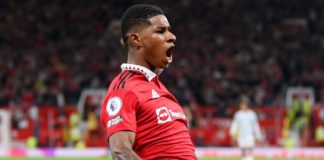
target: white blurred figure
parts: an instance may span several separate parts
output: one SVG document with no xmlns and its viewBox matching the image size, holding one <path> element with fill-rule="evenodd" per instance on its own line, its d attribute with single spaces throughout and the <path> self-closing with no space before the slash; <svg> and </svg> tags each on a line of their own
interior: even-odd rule
<svg viewBox="0 0 324 160">
<path fill-rule="evenodd" d="M 254 160 L 253 151 L 254 146 L 255 148 L 255 141 L 261 141 L 262 137 L 257 117 L 256 113 L 248 107 L 248 97 L 244 96 L 242 96 L 240 102 L 240 109 L 235 113 L 233 122 L 232 123 L 230 129 L 230 134 L 235 141 L 237 141 L 238 146 L 241 148 L 242 154 L 242 160 Z"/>
</svg>

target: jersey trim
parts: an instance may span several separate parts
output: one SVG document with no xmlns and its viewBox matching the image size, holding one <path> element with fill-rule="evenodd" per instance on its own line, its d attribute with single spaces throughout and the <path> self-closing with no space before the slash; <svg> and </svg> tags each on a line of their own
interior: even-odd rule
<svg viewBox="0 0 324 160">
<path fill-rule="evenodd" d="M 142 74 L 146 77 L 148 81 L 150 81 L 157 76 L 157 74 L 148 69 L 144 67 L 139 65 L 131 64 L 130 64 L 125 63 L 121 65 L 121 67 L 122 71 L 126 71 L 125 70 L 137 72 Z"/>
<path fill-rule="evenodd" d="M 119 78 L 119 81 L 114 85 L 113 90 L 120 89 L 120 88 L 124 88 L 125 86 L 126 81 L 133 77 L 135 74 L 135 72 L 130 71 L 126 71 L 122 73 L 121 74 Z"/>
</svg>

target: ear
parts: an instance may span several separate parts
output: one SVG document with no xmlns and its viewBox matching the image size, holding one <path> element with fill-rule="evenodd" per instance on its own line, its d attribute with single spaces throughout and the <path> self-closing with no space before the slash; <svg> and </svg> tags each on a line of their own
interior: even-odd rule
<svg viewBox="0 0 324 160">
<path fill-rule="evenodd" d="M 129 43 L 133 46 L 137 48 L 143 47 L 142 46 L 142 44 L 141 39 L 139 35 L 139 33 L 130 33 L 129 38 Z"/>
</svg>

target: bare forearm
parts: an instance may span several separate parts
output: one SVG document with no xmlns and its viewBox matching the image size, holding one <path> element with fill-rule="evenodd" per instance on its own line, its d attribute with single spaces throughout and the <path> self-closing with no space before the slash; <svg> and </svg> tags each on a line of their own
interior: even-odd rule
<svg viewBox="0 0 324 160">
<path fill-rule="evenodd" d="M 109 141 L 109 145 L 111 150 L 113 160 L 141 160 L 141 158 L 134 152 L 132 148 L 134 141 L 135 137 L 135 133 L 134 132 L 126 131 L 120 131 L 115 133 L 110 137 Z"/>
<path fill-rule="evenodd" d="M 112 152 L 112 156 L 113 160 L 141 160 L 141 159 L 134 151 L 130 150 L 127 151 L 119 152 L 114 151 L 116 152 Z"/>
</svg>

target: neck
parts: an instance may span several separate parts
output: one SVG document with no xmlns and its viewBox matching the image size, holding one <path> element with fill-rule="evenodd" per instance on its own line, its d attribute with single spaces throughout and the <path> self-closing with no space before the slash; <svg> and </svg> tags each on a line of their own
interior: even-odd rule
<svg viewBox="0 0 324 160">
<path fill-rule="evenodd" d="M 134 64 L 142 66 L 152 71 L 153 72 L 157 73 L 156 70 L 159 70 L 154 66 L 152 65 L 144 59 L 143 54 L 139 51 L 135 51 L 131 49 L 132 50 L 129 50 L 128 54 L 127 63 L 130 64 Z"/>
</svg>

